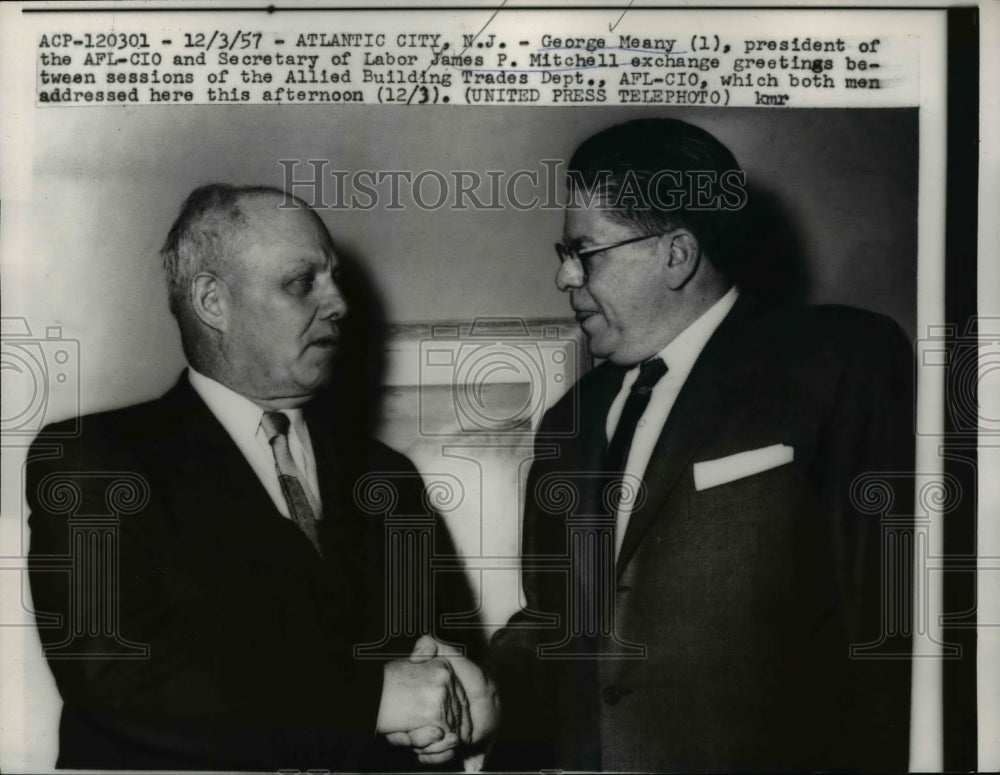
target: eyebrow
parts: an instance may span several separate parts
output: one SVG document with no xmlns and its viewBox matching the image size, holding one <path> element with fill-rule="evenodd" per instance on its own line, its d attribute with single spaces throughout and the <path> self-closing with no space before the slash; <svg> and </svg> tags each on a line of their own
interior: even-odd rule
<svg viewBox="0 0 1000 775">
<path fill-rule="evenodd" d="M 322 269 L 333 262 L 330 258 L 325 256 L 319 259 L 311 257 L 299 256 L 291 261 L 288 265 L 288 271 L 297 271 L 303 268 L 314 269 Z"/>
</svg>

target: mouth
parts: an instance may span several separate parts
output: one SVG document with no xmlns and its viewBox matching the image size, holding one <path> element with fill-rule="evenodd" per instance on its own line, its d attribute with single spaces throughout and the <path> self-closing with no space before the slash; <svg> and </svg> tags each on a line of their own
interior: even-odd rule
<svg viewBox="0 0 1000 775">
<path fill-rule="evenodd" d="M 335 349 L 337 346 L 339 341 L 339 337 L 331 335 L 318 338 L 309 343 L 309 347 L 317 347 L 323 349 Z"/>
<path fill-rule="evenodd" d="M 582 325 L 584 322 L 597 314 L 597 312 L 592 310 L 575 310 L 575 318 L 578 324 Z"/>
</svg>

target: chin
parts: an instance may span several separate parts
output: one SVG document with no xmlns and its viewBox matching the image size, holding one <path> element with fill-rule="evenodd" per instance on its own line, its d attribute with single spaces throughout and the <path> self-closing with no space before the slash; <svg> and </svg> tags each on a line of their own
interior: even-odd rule
<svg viewBox="0 0 1000 775">
<path fill-rule="evenodd" d="M 319 369 L 314 372 L 313 377 L 309 385 L 311 390 L 316 391 L 325 387 L 331 384 L 333 380 L 334 372 L 332 365 L 328 365 Z"/>
<path fill-rule="evenodd" d="M 625 366 L 630 366 L 644 359 L 635 357 L 632 353 L 626 351 L 621 347 L 611 343 L 597 343 L 590 341 L 588 348 L 590 355 L 595 358 L 608 361 L 616 365 Z"/>
<path fill-rule="evenodd" d="M 589 354 L 595 358 L 616 362 L 614 357 L 615 353 L 615 346 L 602 337 L 588 336 L 587 346 Z"/>
<path fill-rule="evenodd" d="M 305 386 L 320 387 L 329 382 L 334 372 L 334 365 L 335 359 L 333 355 L 326 355 L 320 358 L 314 357 L 300 360 L 294 370 L 294 375 L 299 383 Z"/>
<path fill-rule="evenodd" d="M 329 374 L 316 375 L 313 379 L 304 379 L 296 381 L 300 389 L 309 394 L 310 397 L 320 390 L 327 386 L 332 381 Z"/>
</svg>

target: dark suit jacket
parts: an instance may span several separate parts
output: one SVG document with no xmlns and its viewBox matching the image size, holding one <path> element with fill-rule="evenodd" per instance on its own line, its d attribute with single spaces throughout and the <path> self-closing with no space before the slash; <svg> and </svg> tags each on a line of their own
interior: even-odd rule
<svg viewBox="0 0 1000 775">
<path fill-rule="evenodd" d="M 528 478 L 523 539 L 523 583 L 528 606 L 495 636 L 490 655 L 507 711 L 491 764 L 502 767 L 667 771 L 899 770 L 907 767 L 910 675 L 908 631 L 883 637 L 883 545 L 881 516 L 850 493 L 857 475 L 888 471 L 891 491 L 898 472 L 913 472 L 912 350 L 897 326 L 884 317 L 844 307 L 765 310 L 744 294 L 703 350 L 672 409 L 645 474 L 645 501 L 630 518 L 610 587 L 616 637 L 576 638 L 561 658 L 538 659 L 537 645 L 560 643 L 574 619 L 566 604 L 574 574 L 552 568 L 553 559 L 568 556 L 569 512 L 594 511 L 587 473 L 602 470 L 607 410 L 621 387 L 624 370 L 605 363 L 588 374 L 545 416 L 536 443 L 536 458 Z M 776 444 L 794 447 L 794 462 L 700 491 L 694 486 L 694 464 Z M 581 473 L 578 503 L 541 493 L 555 479 Z M 891 513 L 912 516 L 912 477 L 902 477 Z M 862 654 L 884 659 L 852 659 L 848 650 L 854 645 L 878 644 Z M 623 643 L 646 647 L 640 658 L 621 658 Z M 892 601 L 908 612 L 907 580 Z M 566 658 L 595 646 L 602 660 Z M 559 615 L 559 627 L 538 628 L 544 613 Z M 896 578 L 908 578 L 909 566 L 896 563 Z"/>
<path fill-rule="evenodd" d="M 30 580 L 42 641 L 63 700 L 58 766 L 76 768 L 197 769 L 360 768 L 386 766 L 373 754 L 384 659 L 356 660 L 353 646 L 383 641 L 388 618 L 404 601 L 385 597 L 385 518 L 357 508 L 354 489 L 361 476 L 375 471 L 397 492 L 394 514 L 433 519 L 422 503 L 422 482 L 410 462 L 379 443 L 343 430 L 317 400 L 306 410 L 325 513 L 320 525 L 323 559 L 293 522 L 282 517 L 237 447 L 184 377 L 159 400 L 83 418 L 79 437 L 52 447 L 44 429 L 31 450 L 27 467 L 27 495 L 31 513 Z M 446 580 L 436 576 L 439 610 L 474 609 L 461 573 Z M 437 551 L 454 554 L 445 529 L 436 528 Z M 412 648 L 412 637 L 395 650 Z"/>
</svg>

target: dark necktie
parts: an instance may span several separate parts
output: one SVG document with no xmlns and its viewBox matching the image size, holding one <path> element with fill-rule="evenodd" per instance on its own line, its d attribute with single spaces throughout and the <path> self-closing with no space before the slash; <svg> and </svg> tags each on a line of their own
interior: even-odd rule
<svg viewBox="0 0 1000 775">
<path fill-rule="evenodd" d="M 264 412 L 260 423 L 273 450 L 278 478 L 291 518 L 305 534 L 320 555 L 323 555 L 317 536 L 316 523 L 320 512 L 318 504 L 308 491 L 304 476 L 295 463 L 290 451 L 288 440 L 289 418 L 281 412 Z"/>
<path fill-rule="evenodd" d="M 637 426 L 650 401 L 652 390 L 668 369 L 663 360 L 657 357 L 646 361 L 641 365 L 639 374 L 632 386 L 616 428 L 609 444 L 605 460 L 605 464 L 608 471 L 622 472 L 625 468 Z"/>
</svg>

